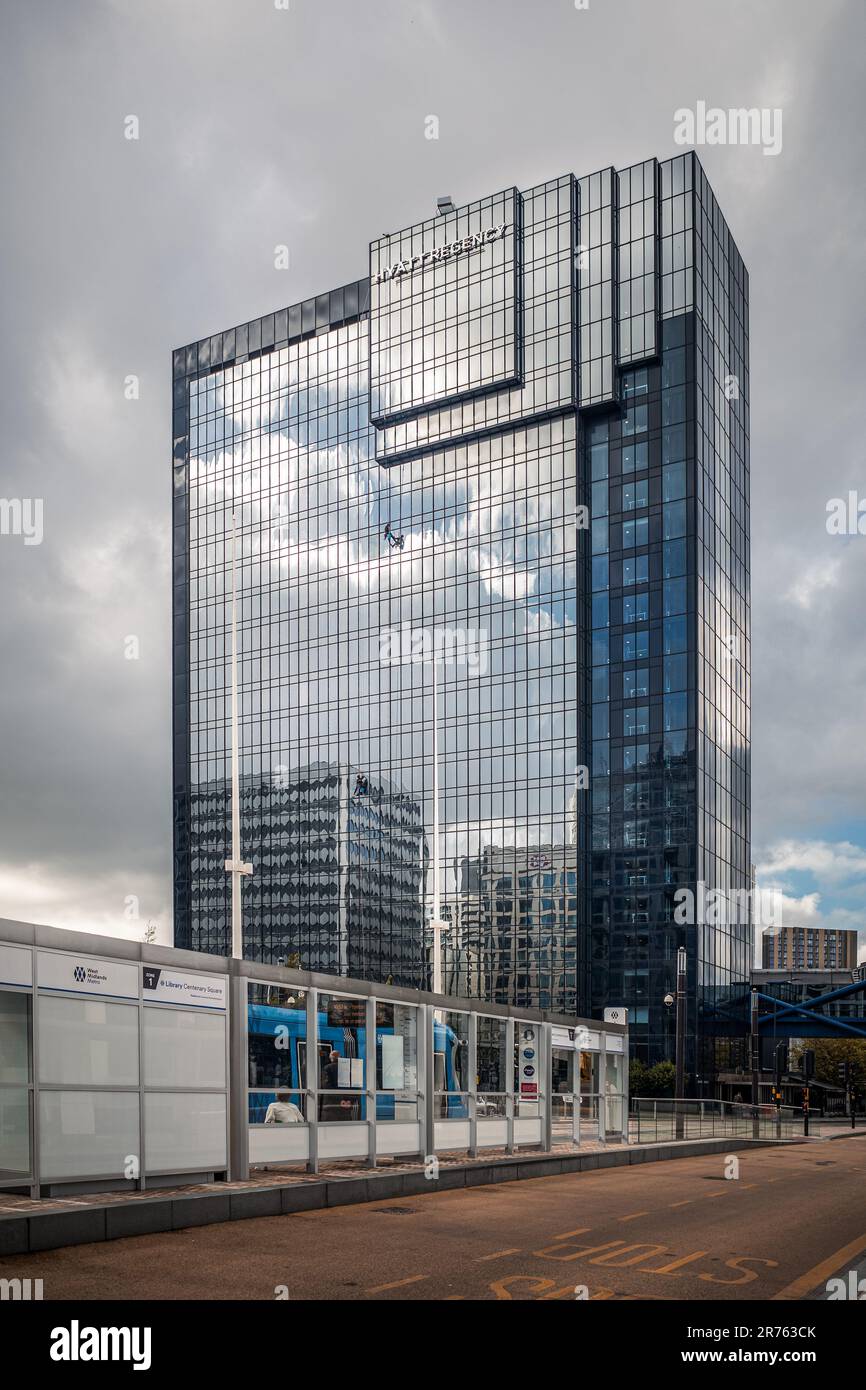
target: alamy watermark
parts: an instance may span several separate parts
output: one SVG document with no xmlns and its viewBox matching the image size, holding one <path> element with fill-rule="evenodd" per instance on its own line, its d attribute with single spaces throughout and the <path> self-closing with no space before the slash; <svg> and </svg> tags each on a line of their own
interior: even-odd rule
<svg viewBox="0 0 866 1390">
<path fill-rule="evenodd" d="M 0 498 L 0 536 L 23 536 L 25 545 L 41 545 L 43 538 L 43 498 Z"/>
<path fill-rule="evenodd" d="M 147 1370 L 151 1367 L 151 1349 L 152 1331 L 150 1327 L 132 1326 L 83 1326 L 74 1318 L 69 1326 L 59 1326 L 52 1329 L 49 1356 L 52 1361 L 94 1361 L 131 1362 L 134 1371 Z"/>
<path fill-rule="evenodd" d="M 41 1301 L 43 1297 L 43 1279 L 0 1278 L 0 1301 Z"/>
<path fill-rule="evenodd" d="M 391 665 L 414 664 L 465 665 L 471 675 L 484 675 L 488 668 L 488 639 L 486 629 L 441 626 L 425 627 L 404 625 L 399 628 L 381 630 L 379 636 L 379 659 L 381 664 Z"/>
<path fill-rule="evenodd" d="M 831 498 L 826 505 L 827 516 L 826 529 L 830 535 L 866 535 L 866 497 L 861 499 L 855 490 L 849 490 L 847 498 Z"/>
<path fill-rule="evenodd" d="M 714 889 L 699 880 L 696 892 L 686 887 L 677 889 L 674 894 L 674 922 L 679 925 L 749 925 L 778 928 L 782 926 L 783 895 L 776 889 Z"/>
<path fill-rule="evenodd" d="M 866 1301 L 866 1278 L 859 1278 L 857 1269 L 848 1269 L 846 1277 L 833 1277 L 826 1282 L 827 1301 Z"/>
<path fill-rule="evenodd" d="M 680 108 L 674 112 L 674 142 L 679 146 L 746 145 L 760 145 L 765 156 L 777 156 L 782 151 L 782 110 L 778 108 L 745 108 L 727 109 L 708 107 L 705 101 L 699 100 L 694 109 Z"/>
</svg>

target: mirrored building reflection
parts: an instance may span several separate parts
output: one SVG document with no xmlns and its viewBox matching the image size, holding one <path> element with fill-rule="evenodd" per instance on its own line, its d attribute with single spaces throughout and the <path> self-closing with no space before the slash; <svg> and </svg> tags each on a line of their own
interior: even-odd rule
<svg viewBox="0 0 866 1390">
<path fill-rule="evenodd" d="M 424 967 L 424 896 L 428 856 L 420 805 L 400 789 L 371 778 L 366 772 L 338 764 L 317 764 L 294 771 L 279 765 L 272 776 L 241 780 L 241 817 L 255 871 L 244 890 L 244 947 L 247 957 L 314 971 L 416 986 Z M 190 800 L 194 840 L 192 905 L 203 928 L 198 943 L 210 932 L 216 948 L 222 952 L 230 925 L 230 903 L 226 904 L 224 859 L 231 818 L 230 783 L 201 785 Z"/>
<path fill-rule="evenodd" d="M 609 1004 L 628 1006 L 635 1053 L 650 1063 L 672 1052 L 665 1005 L 679 943 L 689 950 L 691 1079 L 697 1091 L 716 1067 L 721 1042 L 703 1024 L 701 1001 L 747 977 L 749 926 L 676 922 L 674 892 L 701 881 L 731 888 L 749 884 L 748 295 L 746 271 L 696 158 L 691 154 L 494 194 L 373 241 L 365 278 L 174 352 L 174 638 L 175 942 L 217 952 L 229 943 L 227 858 L 229 545 L 233 512 L 238 541 L 243 856 L 255 867 L 244 887 L 245 953 L 266 960 L 297 957 L 301 966 L 425 986 L 429 982 L 433 885 L 433 690 L 437 692 L 441 838 L 439 871 L 446 989 L 584 1016 Z M 354 947 L 336 905 L 356 901 Z"/>
<path fill-rule="evenodd" d="M 551 997 L 559 997 L 551 984 L 576 972 L 577 948 L 569 928 L 578 915 L 579 873 L 575 846 L 545 845 L 518 849 L 489 846 L 478 860 L 463 861 L 461 890 L 447 896 L 446 916 L 450 929 L 444 945 L 445 977 L 449 992 L 507 1002 L 523 1002 L 528 996 L 538 999 L 538 1007 L 552 1009 Z"/>
</svg>

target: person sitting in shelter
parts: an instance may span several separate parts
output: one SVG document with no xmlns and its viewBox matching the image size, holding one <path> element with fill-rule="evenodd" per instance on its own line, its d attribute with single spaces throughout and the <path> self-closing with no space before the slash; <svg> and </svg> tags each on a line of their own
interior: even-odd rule
<svg viewBox="0 0 866 1390">
<path fill-rule="evenodd" d="M 264 1122 L 265 1124 L 304 1123 L 304 1117 L 298 1106 L 292 1101 L 290 1092 L 283 1090 L 277 1092 L 275 1101 L 268 1106 Z"/>
</svg>

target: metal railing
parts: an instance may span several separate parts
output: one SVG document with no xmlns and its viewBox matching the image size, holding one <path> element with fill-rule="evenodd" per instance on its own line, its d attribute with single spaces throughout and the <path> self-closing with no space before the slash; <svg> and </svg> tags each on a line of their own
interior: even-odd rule
<svg viewBox="0 0 866 1390">
<path fill-rule="evenodd" d="M 793 1108 L 727 1102 L 719 1100 L 675 1100 L 671 1098 L 649 1098 L 633 1097 L 630 1102 L 629 1125 L 629 1142 L 634 1143 L 666 1142 L 706 1137 L 733 1137 L 771 1139 L 793 1139 L 802 1130 L 802 1119 Z"/>
</svg>

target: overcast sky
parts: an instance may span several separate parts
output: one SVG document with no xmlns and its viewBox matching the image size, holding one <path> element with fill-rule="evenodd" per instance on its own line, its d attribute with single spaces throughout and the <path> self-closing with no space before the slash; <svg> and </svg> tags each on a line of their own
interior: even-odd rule
<svg viewBox="0 0 866 1390">
<path fill-rule="evenodd" d="M 501 188 L 674 154 L 675 111 L 706 105 L 782 109 L 782 152 L 766 156 L 759 146 L 705 146 L 698 151 L 751 275 L 753 730 L 753 854 L 763 882 L 787 893 L 787 920 L 863 927 L 866 948 L 865 537 L 827 534 L 826 502 L 866 488 L 862 438 L 866 197 L 864 190 L 866 6 L 859 0 L 593 0 L 582 10 L 570 0 L 289 0 L 288 10 L 265 0 L 7 0 L 0 20 L 3 220 L 1 497 L 43 499 L 43 543 L 0 535 L 0 915 L 139 937 L 149 919 L 171 940 L 170 636 L 170 349 L 365 274 L 368 239 L 430 215 L 443 192 L 460 204 Z M 289 246 L 290 268 L 274 269 L 274 247 Z M 139 140 L 123 137 L 128 116 L 139 118 Z M 124 382 L 139 377 L 140 399 L 125 399 Z M 138 638 L 140 659 L 125 660 L 128 637 Z M 425 139 L 429 115 L 438 117 L 439 139 Z"/>
</svg>

